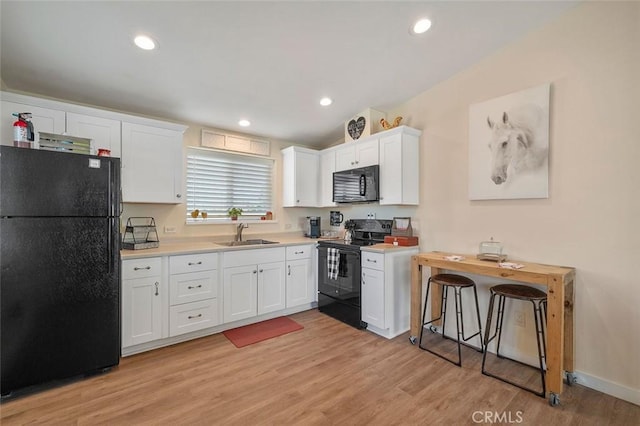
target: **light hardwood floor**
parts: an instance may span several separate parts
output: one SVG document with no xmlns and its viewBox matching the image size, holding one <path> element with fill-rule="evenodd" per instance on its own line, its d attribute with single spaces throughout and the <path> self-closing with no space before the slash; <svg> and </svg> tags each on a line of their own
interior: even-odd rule
<svg viewBox="0 0 640 426">
<path fill-rule="evenodd" d="M 640 425 L 640 407 L 578 385 L 564 388 L 559 407 L 549 407 L 547 400 L 480 374 L 481 354 L 470 350 L 463 352 L 463 367 L 459 368 L 408 343 L 408 334 L 389 341 L 369 332 L 357 330 L 313 310 L 290 316 L 304 326 L 303 330 L 238 349 L 220 334 L 122 359 L 120 365 L 109 373 L 74 382 L 38 393 L 4 402 L 0 408 L 2 425 L 27 424 L 131 425 L 152 424 L 252 425 L 257 424 L 286 425 L 391 425 L 474 424 L 487 419 L 484 414 L 505 416 L 502 422 L 530 425 Z"/>
</svg>

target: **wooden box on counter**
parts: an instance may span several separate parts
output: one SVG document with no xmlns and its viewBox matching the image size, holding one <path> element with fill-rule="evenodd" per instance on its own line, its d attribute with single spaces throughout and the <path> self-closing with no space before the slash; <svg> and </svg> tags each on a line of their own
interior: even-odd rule
<svg viewBox="0 0 640 426">
<path fill-rule="evenodd" d="M 418 246 L 418 237 L 412 236 L 384 236 L 384 243 L 397 245 L 400 246 Z"/>
</svg>

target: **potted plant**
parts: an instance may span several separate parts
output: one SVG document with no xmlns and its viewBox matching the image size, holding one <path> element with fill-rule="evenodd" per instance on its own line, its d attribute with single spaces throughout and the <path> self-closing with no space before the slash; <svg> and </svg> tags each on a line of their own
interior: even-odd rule
<svg viewBox="0 0 640 426">
<path fill-rule="evenodd" d="M 243 211 L 241 208 L 232 207 L 228 209 L 228 214 L 231 218 L 231 220 L 237 220 L 239 215 L 241 215 Z"/>
</svg>

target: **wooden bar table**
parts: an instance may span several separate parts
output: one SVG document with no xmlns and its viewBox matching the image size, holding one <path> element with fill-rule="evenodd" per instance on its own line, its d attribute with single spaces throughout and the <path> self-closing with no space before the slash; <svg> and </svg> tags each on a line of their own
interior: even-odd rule
<svg viewBox="0 0 640 426">
<path fill-rule="evenodd" d="M 500 267 L 497 262 L 478 260 L 475 255 L 465 255 L 433 251 L 412 256 L 411 311 L 411 331 L 410 342 L 415 345 L 422 323 L 422 275 L 423 267 L 430 268 L 431 276 L 441 273 L 445 270 L 495 277 L 501 279 L 546 286 L 548 303 L 547 314 L 547 344 L 546 348 L 547 376 L 549 403 L 553 406 L 558 405 L 563 386 L 563 372 L 567 371 L 567 383 L 571 384 L 574 380 L 574 330 L 573 317 L 575 268 L 518 261 L 513 261 L 524 266 L 520 269 L 509 269 Z M 440 313 L 440 297 L 441 287 L 434 285 L 431 299 L 432 320 Z M 450 256 L 462 256 L 463 260 L 458 261 L 445 259 Z"/>
</svg>

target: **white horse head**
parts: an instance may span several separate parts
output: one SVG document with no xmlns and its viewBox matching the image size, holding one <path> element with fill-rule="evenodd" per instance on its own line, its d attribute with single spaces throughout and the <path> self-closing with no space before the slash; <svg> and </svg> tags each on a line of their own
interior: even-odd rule
<svg viewBox="0 0 640 426">
<path fill-rule="evenodd" d="M 491 179 L 497 185 L 504 183 L 508 178 L 508 170 L 515 172 L 531 165 L 530 156 L 535 155 L 533 147 L 535 141 L 533 130 L 538 123 L 539 119 L 538 111 L 528 110 L 524 115 L 521 107 L 514 115 L 518 119 L 513 121 L 510 117 L 511 113 L 504 112 L 502 118 L 502 122 L 498 123 L 493 122 L 490 117 L 487 117 L 487 124 L 493 130 L 492 135 L 489 145 L 492 160 L 491 169 Z"/>
</svg>

